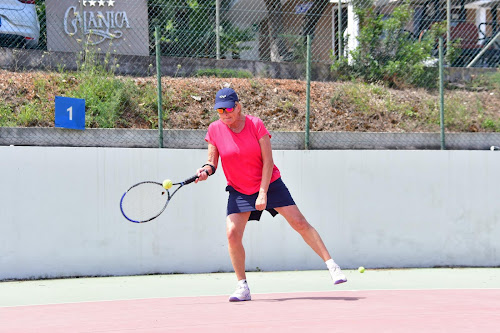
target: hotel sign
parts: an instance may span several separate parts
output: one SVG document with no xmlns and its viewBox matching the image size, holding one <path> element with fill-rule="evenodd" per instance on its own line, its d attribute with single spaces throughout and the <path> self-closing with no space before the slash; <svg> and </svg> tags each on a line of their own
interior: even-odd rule
<svg viewBox="0 0 500 333">
<path fill-rule="evenodd" d="M 98 52 L 104 53 L 109 52 L 113 54 L 136 55 L 149 56 L 148 9 L 146 0 L 46 0 L 47 40 L 47 47 L 49 51 L 70 51 L 77 52 L 87 48 L 92 48 Z"/>
</svg>

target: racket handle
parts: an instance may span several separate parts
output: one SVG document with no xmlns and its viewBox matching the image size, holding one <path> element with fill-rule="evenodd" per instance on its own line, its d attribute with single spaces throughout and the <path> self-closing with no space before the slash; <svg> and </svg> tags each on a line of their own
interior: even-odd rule
<svg viewBox="0 0 500 333">
<path fill-rule="evenodd" d="M 182 184 L 186 185 L 191 183 L 195 181 L 198 177 L 199 176 L 195 175 L 183 181 Z"/>
</svg>

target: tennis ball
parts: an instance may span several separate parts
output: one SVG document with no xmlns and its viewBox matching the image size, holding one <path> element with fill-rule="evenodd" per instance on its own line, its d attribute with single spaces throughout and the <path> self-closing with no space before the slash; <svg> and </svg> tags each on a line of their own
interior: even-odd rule
<svg viewBox="0 0 500 333">
<path fill-rule="evenodd" d="M 358 268 L 358 270 L 360 273 L 364 273 L 365 272 L 365 268 L 362 266 Z"/>
<path fill-rule="evenodd" d="M 169 179 L 165 179 L 167 180 L 164 180 L 162 185 L 165 189 L 169 189 L 171 188 L 173 184 L 171 180 Z"/>
</svg>

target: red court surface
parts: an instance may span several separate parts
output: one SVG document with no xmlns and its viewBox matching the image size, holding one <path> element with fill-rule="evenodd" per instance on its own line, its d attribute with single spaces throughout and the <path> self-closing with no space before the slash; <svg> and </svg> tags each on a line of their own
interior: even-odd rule
<svg viewBox="0 0 500 333">
<path fill-rule="evenodd" d="M 111 301 L 8 307 L 0 308 L 0 333 L 59 332 L 246 332 L 250 331 L 261 332 L 423 332 L 500 332 L 500 289 L 452 289 L 446 290 L 380 290 L 255 294 L 251 302 L 229 303 L 226 296 L 182 297 Z"/>
</svg>

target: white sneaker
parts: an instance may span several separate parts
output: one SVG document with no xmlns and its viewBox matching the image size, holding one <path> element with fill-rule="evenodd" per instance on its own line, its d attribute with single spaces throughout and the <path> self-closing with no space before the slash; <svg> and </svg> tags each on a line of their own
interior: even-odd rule
<svg viewBox="0 0 500 333">
<path fill-rule="evenodd" d="M 230 294 L 229 300 L 230 302 L 249 301 L 251 300 L 251 297 L 250 290 L 247 283 L 242 283 L 244 284 L 239 284 L 235 292 L 231 295 Z"/>
<path fill-rule="evenodd" d="M 335 285 L 338 284 L 343 283 L 348 281 L 338 265 L 335 265 L 335 266 L 329 269 L 332 279 L 333 280 Z"/>
</svg>

